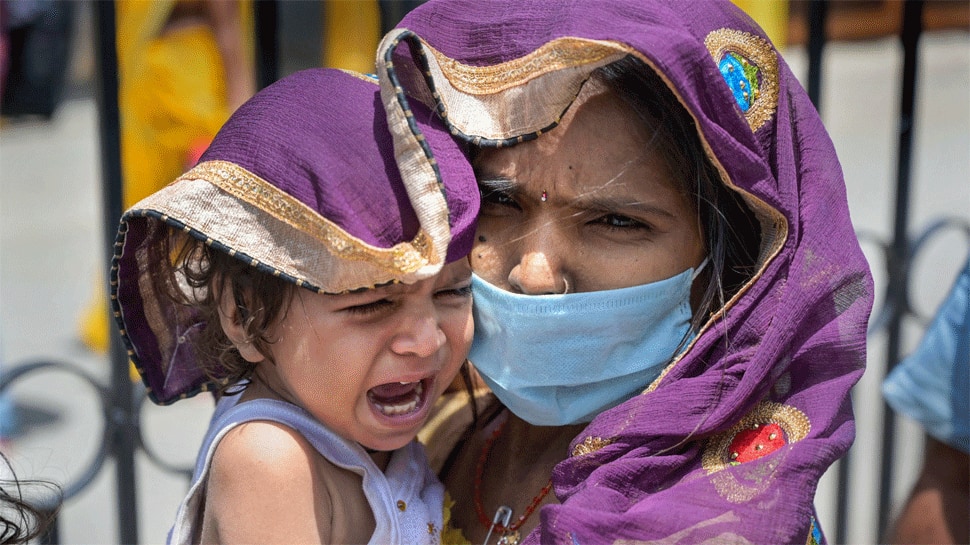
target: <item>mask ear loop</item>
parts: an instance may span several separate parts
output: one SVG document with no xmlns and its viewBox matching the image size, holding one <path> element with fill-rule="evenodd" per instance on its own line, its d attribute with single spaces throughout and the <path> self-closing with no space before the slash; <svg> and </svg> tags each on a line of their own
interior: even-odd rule
<svg viewBox="0 0 970 545">
<path fill-rule="evenodd" d="M 707 256 L 698 266 L 697 268 L 693 270 L 691 277 L 691 283 L 695 280 L 709 263 L 710 261 L 710 256 Z"/>
</svg>

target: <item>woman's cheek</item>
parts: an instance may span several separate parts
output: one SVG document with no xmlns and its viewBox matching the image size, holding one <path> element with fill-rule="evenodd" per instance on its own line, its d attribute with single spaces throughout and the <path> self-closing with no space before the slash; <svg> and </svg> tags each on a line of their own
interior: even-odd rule
<svg viewBox="0 0 970 545">
<path fill-rule="evenodd" d="M 497 285 L 504 285 L 504 279 L 507 279 L 508 274 L 503 274 L 506 264 L 512 257 L 502 251 L 502 247 L 494 244 L 485 237 L 480 236 L 470 255 L 470 261 L 473 272 L 490 283 Z M 484 242 L 480 239 L 485 238 Z M 507 245 L 504 249 L 508 249 Z"/>
</svg>

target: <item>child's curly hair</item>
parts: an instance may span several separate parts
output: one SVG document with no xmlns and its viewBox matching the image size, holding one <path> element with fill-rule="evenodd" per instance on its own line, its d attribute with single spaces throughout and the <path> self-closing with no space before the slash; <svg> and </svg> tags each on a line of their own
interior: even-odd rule
<svg viewBox="0 0 970 545">
<path fill-rule="evenodd" d="M 172 256 L 172 267 L 152 277 L 158 291 L 167 294 L 174 303 L 196 312 L 205 325 L 195 348 L 200 357 L 206 375 L 212 382 L 217 393 L 221 394 L 231 387 L 249 379 L 255 370 L 255 364 L 244 359 L 220 326 L 220 306 L 224 290 L 231 290 L 236 312 L 234 317 L 242 326 L 246 336 L 243 342 L 252 343 L 257 350 L 272 363 L 269 347 L 276 341 L 271 336 L 273 327 L 284 317 L 297 286 L 262 271 L 199 240 L 169 229 L 167 255 Z"/>
<path fill-rule="evenodd" d="M 242 324 L 246 337 L 243 341 L 251 343 L 269 361 L 274 363 L 269 348 L 276 340 L 272 336 L 274 326 L 284 318 L 299 287 L 276 276 L 259 270 L 243 261 L 169 226 L 158 226 L 167 230 L 166 243 L 157 245 L 152 251 L 164 252 L 167 259 L 152 258 L 153 263 L 169 263 L 170 266 L 150 271 L 150 281 L 156 293 L 162 294 L 182 310 L 195 314 L 200 322 L 205 324 L 195 345 L 195 350 L 216 395 L 234 393 L 234 389 L 246 385 L 257 365 L 244 359 L 223 330 L 220 323 L 220 304 L 224 290 L 230 289 L 237 312 L 236 319 Z M 477 409 L 473 390 L 475 382 L 466 359 L 459 370 L 461 379 L 452 386 L 464 389 L 470 397 L 473 416 L 477 423 Z"/>
</svg>

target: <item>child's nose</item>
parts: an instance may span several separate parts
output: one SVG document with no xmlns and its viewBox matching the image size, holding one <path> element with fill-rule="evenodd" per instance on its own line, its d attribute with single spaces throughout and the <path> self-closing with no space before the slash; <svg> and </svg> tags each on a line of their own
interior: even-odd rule
<svg viewBox="0 0 970 545">
<path fill-rule="evenodd" d="M 404 316 L 399 324 L 398 331 L 392 340 L 391 349 L 397 354 L 406 356 L 429 357 L 438 351 L 446 342 L 445 334 L 439 325 L 438 318 L 433 309 L 433 304 L 421 305 L 428 308 L 413 311 Z"/>
</svg>

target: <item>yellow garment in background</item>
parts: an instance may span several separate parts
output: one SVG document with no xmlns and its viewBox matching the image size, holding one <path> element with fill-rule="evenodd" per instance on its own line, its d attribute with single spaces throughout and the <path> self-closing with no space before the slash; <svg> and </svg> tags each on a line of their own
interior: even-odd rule
<svg viewBox="0 0 970 545">
<path fill-rule="evenodd" d="M 362 73 L 374 73 L 376 49 L 380 39 L 380 12 L 377 0 L 326 0 L 324 4 L 324 17 L 325 23 L 323 61 L 324 66 L 356 71 Z"/>
<path fill-rule="evenodd" d="M 777 49 L 781 50 L 787 45 L 789 18 L 789 0 L 732 0 L 732 2 L 743 10 L 760 25 Z"/>
<path fill-rule="evenodd" d="M 213 30 L 203 21 L 165 29 L 177 1 L 173 0 L 116 0 L 117 47 L 119 67 L 119 102 L 121 129 L 122 199 L 125 210 L 169 183 L 185 171 L 192 149 L 209 143 L 230 115 L 223 62 Z M 81 317 L 81 340 L 91 349 L 100 352 L 107 351 L 110 330 L 103 282 L 100 278 L 93 300 Z M 252 6 L 250 2 L 241 2 L 240 7 L 244 29 L 252 29 Z M 248 31 L 246 50 L 252 51 L 252 32 Z"/>
<path fill-rule="evenodd" d="M 224 65 L 211 27 L 200 23 L 163 32 L 176 1 L 117 0 L 117 43 L 119 63 L 119 99 L 121 115 L 121 146 L 124 208 L 128 207 L 172 181 L 184 172 L 189 151 L 196 143 L 211 141 L 230 114 L 227 98 Z M 242 3 L 244 21 L 251 20 L 250 3 Z"/>
</svg>

